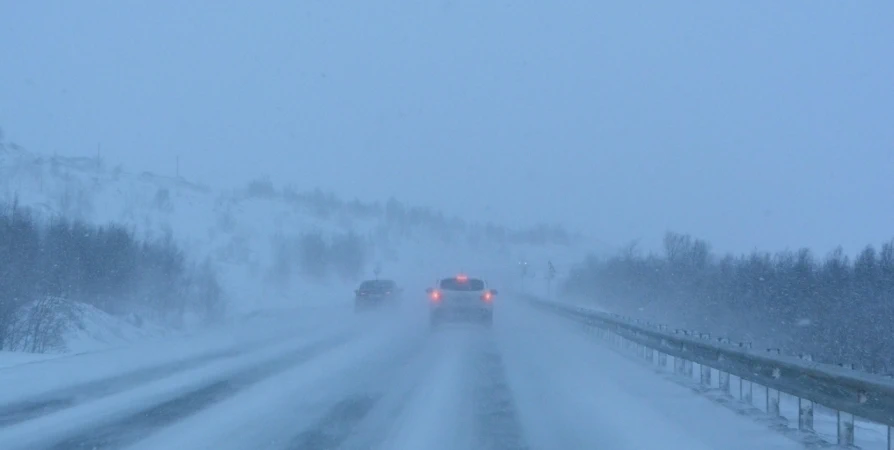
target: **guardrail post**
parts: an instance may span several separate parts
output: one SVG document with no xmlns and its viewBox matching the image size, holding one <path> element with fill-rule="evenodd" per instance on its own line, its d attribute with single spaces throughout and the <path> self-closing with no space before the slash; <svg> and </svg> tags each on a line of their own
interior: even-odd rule
<svg viewBox="0 0 894 450">
<path fill-rule="evenodd" d="M 772 417 L 776 417 L 780 416 L 780 392 L 767 386 L 766 403 L 766 407 L 768 415 Z"/>
<path fill-rule="evenodd" d="M 742 379 L 740 378 L 739 390 L 739 394 L 740 400 L 744 401 L 750 405 L 753 405 L 753 384 L 751 381 Z"/>
<path fill-rule="evenodd" d="M 694 371 L 693 366 L 693 362 L 689 360 L 684 359 L 683 362 L 683 369 L 684 375 L 692 379 Z"/>
<path fill-rule="evenodd" d="M 814 431 L 814 403 L 811 401 L 803 398 L 799 398 L 799 430 L 804 431 Z"/>
<path fill-rule="evenodd" d="M 719 371 L 719 386 L 721 391 L 725 394 L 729 395 L 731 390 L 730 387 L 730 374 L 726 372 Z"/>
<path fill-rule="evenodd" d="M 837 428 L 837 442 L 839 446 L 845 446 L 849 447 L 854 445 L 854 415 L 846 412 L 838 411 L 837 418 L 838 425 Z"/>
<path fill-rule="evenodd" d="M 700 366 L 700 382 L 702 386 L 709 387 L 711 386 L 711 368 L 702 364 Z"/>
<path fill-rule="evenodd" d="M 667 354 L 662 352 L 658 352 L 658 366 L 662 368 L 666 368 L 667 366 Z"/>
</svg>

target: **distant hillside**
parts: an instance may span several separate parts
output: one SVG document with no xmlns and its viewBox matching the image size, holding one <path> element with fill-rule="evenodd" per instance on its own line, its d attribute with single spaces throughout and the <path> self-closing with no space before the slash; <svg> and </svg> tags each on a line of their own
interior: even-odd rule
<svg viewBox="0 0 894 450">
<path fill-rule="evenodd" d="M 548 259 L 574 261 L 593 249 L 583 236 L 552 225 L 521 229 L 446 216 L 432 209 L 404 205 L 395 199 L 373 203 L 341 199 L 324 191 L 275 186 L 261 178 L 240 189 L 225 191 L 192 183 L 184 179 L 129 171 L 120 166 L 109 167 L 99 158 L 78 158 L 42 155 L 0 142 L 0 201 L 17 202 L 48 218 L 59 215 L 92 223 L 120 223 L 142 238 L 154 239 L 169 235 L 196 261 L 210 259 L 218 272 L 233 311 L 241 312 L 303 302 L 332 302 L 333 285 L 341 292 L 351 292 L 344 287 L 380 269 L 383 276 L 429 277 L 458 270 L 477 271 L 495 276 L 512 275 L 520 258 L 545 264 Z"/>
</svg>

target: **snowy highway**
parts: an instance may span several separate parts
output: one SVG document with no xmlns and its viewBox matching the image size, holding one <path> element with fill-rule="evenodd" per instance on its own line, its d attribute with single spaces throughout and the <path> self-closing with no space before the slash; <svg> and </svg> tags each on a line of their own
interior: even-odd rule
<svg viewBox="0 0 894 450">
<path fill-rule="evenodd" d="M 348 307 L 295 310 L 255 318 L 201 335 L 0 368 L 0 385 L 23 387 L 0 390 L 0 448 L 5 449 L 420 449 L 800 449 L 799 444 L 655 374 L 652 368 L 605 347 L 577 325 L 506 298 L 500 299 L 493 329 L 455 324 L 430 330 L 424 305 L 411 302 L 400 310 L 357 315 Z"/>
</svg>

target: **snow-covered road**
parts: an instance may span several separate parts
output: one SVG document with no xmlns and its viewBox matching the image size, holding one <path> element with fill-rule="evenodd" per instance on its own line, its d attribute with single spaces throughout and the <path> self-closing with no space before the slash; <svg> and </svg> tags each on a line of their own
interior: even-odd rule
<svg viewBox="0 0 894 450">
<path fill-rule="evenodd" d="M 429 330 L 424 304 L 382 314 L 356 316 L 348 309 L 333 308 L 274 315 L 203 336 L 0 368 L 0 448 L 4 449 L 398 449 L 402 450 L 479 449 L 795 449 L 800 445 L 652 373 L 641 364 L 613 352 L 572 324 L 506 298 L 500 300 L 493 329 L 458 325 Z"/>
</svg>

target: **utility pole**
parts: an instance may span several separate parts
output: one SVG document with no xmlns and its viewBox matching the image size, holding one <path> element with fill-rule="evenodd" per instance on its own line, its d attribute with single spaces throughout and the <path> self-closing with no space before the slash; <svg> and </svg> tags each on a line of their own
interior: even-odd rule
<svg viewBox="0 0 894 450">
<path fill-rule="evenodd" d="M 524 291 L 525 285 L 525 279 L 527 278 L 528 274 L 528 262 L 524 260 L 520 260 L 522 261 L 519 261 L 519 266 L 521 271 L 520 275 L 521 283 L 521 290 Z"/>
<path fill-rule="evenodd" d="M 556 274 L 556 270 L 552 262 L 548 261 L 547 285 L 547 294 L 548 298 L 552 299 L 552 282 Z"/>
</svg>

